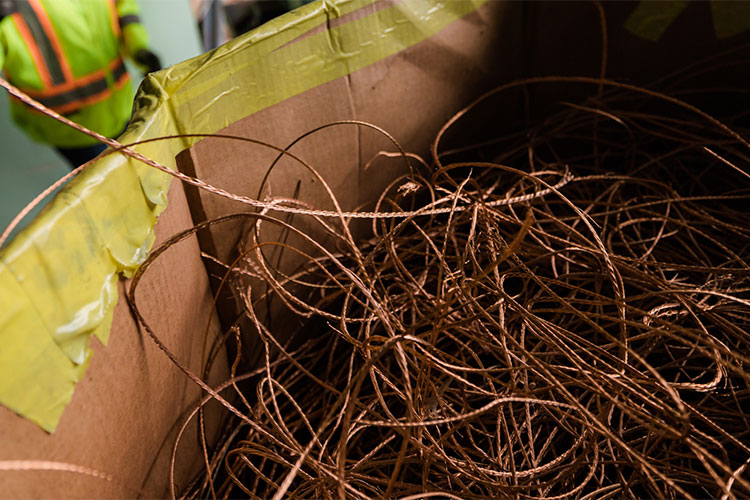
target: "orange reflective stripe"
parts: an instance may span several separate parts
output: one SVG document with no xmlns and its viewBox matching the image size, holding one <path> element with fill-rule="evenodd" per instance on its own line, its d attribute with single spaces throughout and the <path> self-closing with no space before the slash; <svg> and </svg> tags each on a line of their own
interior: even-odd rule
<svg viewBox="0 0 750 500">
<path fill-rule="evenodd" d="M 76 111 L 83 107 L 103 100 L 111 96 L 113 91 L 122 88 L 125 83 L 129 81 L 129 76 L 121 57 L 118 57 L 108 65 L 112 76 L 113 86 L 108 80 L 108 74 L 103 70 L 96 71 L 76 81 L 74 87 L 68 84 L 54 87 L 45 91 L 26 91 L 29 95 L 48 107 L 62 114 Z"/>
<path fill-rule="evenodd" d="M 27 47 L 34 63 L 34 65 L 45 88 L 53 87 L 52 80 L 42 55 L 32 35 L 30 30 L 22 16 L 18 13 L 13 15 L 13 20 L 20 35 Z"/>
<path fill-rule="evenodd" d="M 116 0 L 108 0 L 108 4 L 112 29 L 114 34 L 116 38 L 119 38 L 121 33 L 121 29 L 119 21 L 119 17 L 116 5 Z"/>
<path fill-rule="evenodd" d="M 101 92 L 76 101 L 72 101 L 63 105 L 52 107 L 53 110 L 61 114 L 71 113 L 80 109 L 85 106 L 94 104 L 108 98 L 112 95 L 112 89 L 107 88 Z"/>
<path fill-rule="evenodd" d="M 115 88 L 118 89 L 122 87 L 130 78 L 129 74 L 125 68 L 124 63 L 121 58 L 116 59 L 110 67 L 113 74 L 117 77 L 118 66 L 122 65 L 121 66 L 125 71 L 116 79 L 115 84 Z"/>
<path fill-rule="evenodd" d="M 18 3 L 18 13 L 13 15 L 19 33 L 27 46 L 43 84 L 43 90 L 23 88 L 29 95 L 48 107 L 60 113 L 69 113 L 103 100 L 111 96 L 114 90 L 122 87 L 130 80 L 122 58 L 118 55 L 105 67 L 78 78 L 74 76 L 48 14 L 40 0 L 25 0 Z M 107 0 L 113 30 L 119 34 L 120 26 L 115 3 L 111 0 Z"/>
<path fill-rule="evenodd" d="M 108 88 L 100 93 L 96 94 L 59 106 L 52 108 L 57 112 L 61 114 L 70 113 L 76 111 L 82 107 L 94 104 L 110 97 L 113 93 L 113 89 Z M 125 72 L 115 85 L 114 90 L 118 90 L 127 82 L 129 81 L 129 76 L 127 72 Z"/>
<path fill-rule="evenodd" d="M 53 86 L 44 90 L 23 90 L 32 97 L 50 97 L 73 90 L 76 88 L 88 85 L 99 80 L 106 80 L 108 71 L 104 69 L 100 69 L 88 74 L 73 81 L 67 82 L 61 85 Z M 118 56 L 108 64 L 108 70 L 115 75 L 116 80 L 120 79 L 122 75 L 116 74 L 119 67 L 124 67 L 124 62 L 121 56 Z"/>
<path fill-rule="evenodd" d="M 62 69 L 66 81 L 72 81 L 74 78 L 72 71 L 66 57 L 65 56 L 58 38 L 50 19 L 44 7 L 39 0 L 28 0 L 29 3 L 34 10 L 46 34 L 50 41 L 59 63 Z"/>
<path fill-rule="evenodd" d="M 52 85 L 58 85 L 66 82 L 66 77 L 47 31 L 34 8 L 27 0 L 16 2 L 17 11 L 25 23 L 30 38 L 28 41 L 30 50 L 37 50 L 42 59 L 42 62 L 46 68 L 46 72 L 49 76 Z"/>
</svg>

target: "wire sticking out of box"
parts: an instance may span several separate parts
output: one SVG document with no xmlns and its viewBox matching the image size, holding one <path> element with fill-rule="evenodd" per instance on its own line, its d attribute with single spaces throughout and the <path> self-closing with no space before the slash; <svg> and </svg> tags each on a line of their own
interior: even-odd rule
<svg viewBox="0 0 750 500">
<path fill-rule="evenodd" d="M 92 477 L 101 480 L 114 483 L 140 496 L 145 494 L 142 490 L 131 487 L 123 481 L 115 479 L 109 474 L 93 468 L 60 461 L 38 460 L 0 460 L 0 471 L 29 472 L 49 472 L 72 473 Z"/>
</svg>

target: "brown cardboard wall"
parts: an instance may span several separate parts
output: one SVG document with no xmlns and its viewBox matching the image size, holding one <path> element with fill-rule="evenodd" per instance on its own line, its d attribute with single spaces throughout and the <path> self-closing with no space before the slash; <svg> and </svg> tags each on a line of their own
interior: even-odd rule
<svg viewBox="0 0 750 500">
<path fill-rule="evenodd" d="M 316 128 L 342 120 L 361 120 L 382 128 L 392 135 L 406 150 L 427 157 L 430 143 L 441 126 L 457 109 L 470 102 L 478 93 L 520 76 L 520 2 L 490 2 L 477 11 L 452 24 L 435 36 L 366 68 L 296 96 L 226 127 L 219 133 L 250 138 L 285 148 L 298 137 Z M 207 138 L 177 157 L 180 170 L 236 194 L 257 198 L 283 197 L 300 199 L 318 209 L 334 209 L 333 204 L 315 176 L 293 159 L 284 156 L 268 178 L 262 192 L 259 188 L 268 168 L 277 156 L 277 152 L 261 146 L 219 138 Z M 344 211 L 370 204 L 391 180 L 407 170 L 402 158 L 380 160 L 364 171 L 365 164 L 380 150 L 397 151 L 396 147 L 383 135 L 371 128 L 350 124 L 339 124 L 316 132 L 293 146 L 290 152 L 312 165 L 330 187 Z M 201 248 L 225 263 L 236 258 L 243 233 L 243 223 L 229 223 L 214 227 L 200 236 Z M 187 193 L 193 219 L 197 223 L 232 213 L 251 211 L 248 206 L 188 187 Z M 227 295 L 218 307 L 225 326 L 235 321 L 237 310 Z M 318 225 L 309 218 L 297 215 L 286 219 L 307 231 Z M 208 263 L 215 291 L 226 270 Z M 299 260 L 287 252 L 284 257 L 283 269 L 293 269 Z M 242 286 L 252 286 L 257 296 L 264 286 L 251 280 Z M 307 248 L 291 236 L 284 236 L 294 246 Z M 246 339 L 245 346 L 252 352 L 253 339 Z M 278 258 L 272 251 L 264 251 L 272 260 Z M 260 239 L 276 239 L 270 232 Z M 312 234 L 323 235 L 318 226 Z"/>
<path fill-rule="evenodd" d="M 362 120 L 383 128 L 397 139 L 406 150 L 426 156 L 430 143 L 442 123 L 481 91 L 519 76 L 520 58 L 518 48 L 520 29 L 517 21 L 521 5 L 513 2 L 490 2 L 479 10 L 451 25 L 437 35 L 402 52 L 354 73 L 294 97 L 230 125 L 220 132 L 265 141 L 282 148 L 301 135 L 318 127 L 340 120 Z M 403 160 L 384 161 L 368 172 L 363 171 L 364 164 L 380 149 L 397 150 L 384 136 L 368 128 L 349 124 L 328 128 L 300 141 L 290 151 L 314 166 L 332 189 L 345 211 L 370 200 L 404 168 Z M 257 197 L 262 179 L 277 153 L 259 146 L 209 137 L 178 157 L 178 168 L 215 185 L 239 195 Z M 298 197 L 323 210 L 333 207 L 312 176 L 291 159 L 284 158 L 270 177 L 260 198 L 271 196 Z M 188 195 L 195 223 L 239 211 L 249 211 L 249 207 L 191 188 Z M 225 260 L 234 253 L 241 234 L 240 224 L 215 227 L 210 236 L 218 258 Z"/>
<path fill-rule="evenodd" d="M 72 472 L 1 472 L 0 477 L 0 498 L 121 498 L 138 496 L 137 490 L 142 489 L 144 496 L 161 498 L 167 495 L 168 468 L 176 429 L 183 421 L 183 412 L 194 405 L 200 392 L 136 326 L 124 298 L 127 284 L 120 282 L 120 298 L 115 312 L 109 345 L 105 347 L 93 339 L 94 356 L 54 434 L 48 434 L 32 423 L 0 406 L 0 460 L 38 460 L 69 463 L 103 472 L 112 476 L 114 482 Z M 148 270 L 136 295 L 139 308 L 156 333 L 185 365 L 199 374 L 203 364 L 204 335 L 213 307 L 207 279 L 195 237 L 171 249 Z M 192 225 L 182 187 L 179 183 L 173 183 L 169 192 L 170 205 L 156 225 L 157 245 L 167 237 Z M 180 449 L 176 479 L 183 483 L 200 462 L 196 430 L 192 428 Z M 226 379 L 226 359 L 221 356 L 211 376 L 213 382 Z M 219 332 L 215 315 L 208 328 L 209 343 Z M 216 421 L 209 418 L 211 427 L 215 427 Z"/>
</svg>

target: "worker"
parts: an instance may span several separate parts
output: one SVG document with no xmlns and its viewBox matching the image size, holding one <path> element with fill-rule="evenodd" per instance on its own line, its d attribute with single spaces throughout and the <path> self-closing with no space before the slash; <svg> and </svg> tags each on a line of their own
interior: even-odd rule
<svg viewBox="0 0 750 500">
<path fill-rule="evenodd" d="M 148 48 L 146 31 L 139 21 L 139 8 L 134 0 L 0 0 L 0 66 L 9 82 L 39 102 L 71 120 L 110 138 L 115 138 L 124 130 L 131 116 L 133 92 L 128 73 L 123 62 L 123 56 L 129 57 L 144 74 L 161 69 L 159 58 Z M 66 158 L 72 167 L 76 167 L 95 157 L 106 148 L 103 144 L 29 107 L 16 99 L 11 98 L 11 114 L 16 124 L 34 140 L 51 145 Z"/>
</svg>

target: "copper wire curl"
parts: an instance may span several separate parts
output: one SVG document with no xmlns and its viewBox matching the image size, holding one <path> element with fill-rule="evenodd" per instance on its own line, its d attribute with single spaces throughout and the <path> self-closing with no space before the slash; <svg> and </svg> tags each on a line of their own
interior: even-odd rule
<svg viewBox="0 0 750 500">
<path fill-rule="evenodd" d="M 643 498 L 743 498 L 750 494 L 748 430 L 750 291 L 750 215 L 742 208 L 750 196 L 747 179 L 748 148 L 742 132 L 682 105 L 666 114 L 645 111 L 644 96 L 623 87 L 596 97 L 598 102 L 566 105 L 523 137 L 501 138 L 497 161 L 476 161 L 472 147 L 441 153 L 437 136 L 430 167 L 395 181 L 379 200 L 375 212 L 400 215 L 374 217 L 370 239 L 354 240 L 345 217 L 310 216 L 336 243 L 332 250 L 266 210 L 207 222 L 165 243 L 164 249 L 196 231 L 238 216 L 252 221 L 236 262 L 226 264 L 227 274 L 261 343 L 262 367 L 241 376 L 242 362 L 234 363 L 233 380 L 243 376 L 251 385 L 223 384 L 239 404 L 225 423 L 223 440 L 206 454 L 206 470 L 182 490 L 181 497 L 314 498 Z M 283 341 L 263 322 L 262 305 L 273 296 L 299 318 L 299 329 Z M 273 224 L 308 240 L 304 248 L 262 239 L 260 227 Z M 295 272 L 276 268 L 263 250 L 277 246 L 306 260 Z M 134 278 L 131 299 L 142 275 L 163 250 L 159 248 Z M 567 144 L 583 140 L 588 146 L 568 150 Z M 449 126 L 471 117 L 464 111 Z M 548 189 L 569 174 L 566 185 Z M 518 85 L 549 83 L 538 78 Z M 646 99 L 661 100 L 658 94 L 646 92 Z M 596 159 L 589 145 L 597 137 Z"/>
</svg>

